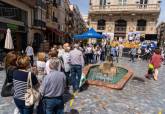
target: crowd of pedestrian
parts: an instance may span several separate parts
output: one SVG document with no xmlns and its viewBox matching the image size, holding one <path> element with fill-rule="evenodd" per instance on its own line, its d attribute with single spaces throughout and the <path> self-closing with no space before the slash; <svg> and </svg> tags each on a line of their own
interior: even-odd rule
<svg viewBox="0 0 165 114">
<path fill-rule="evenodd" d="M 7 54 L 5 58 L 5 62 L 6 78 L 4 85 L 3 84 L 1 95 L 5 97 L 13 96 L 14 102 L 18 109 L 19 114 L 33 114 L 33 109 L 36 109 L 37 114 L 64 114 L 64 105 L 63 96 L 65 92 L 69 92 L 70 87 L 73 86 L 73 92 L 80 92 L 80 86 L 79 86 L 82 73 L 82 68 L 87 64 L 94 64 L 102 62 L 100 61 L 110 60 L 118 62 L 118 59 L 121 59 L 123 55 L 123 51 L 124 47 L 122 43 L 116 44 L 115 46 L 107 45 L 95 45 L 91 44 L 85 45 L 81 45 L 76 43 L 71 45 L 67 43 L 66 44 L 57 46 L 58 45 L 53 46 L 48 53 L 42 52 L 38 52 L 35 61 L 34 56 L 33 47 L 29 45 L 26 49 L 25 54 L 18 55 L 16 52 L 12 51 Z M 160 49 L 153 50 L 150 58 L 149 67 L 146 77 L 148 78 L 152 77 L 150 75 L 156 80 L 158 79 L 158 71 L 160 67 L 161 63 L 163 59 L 162 54 Z M 135 62 L 136 55 L 140 60 L 143 50 L 140 48 L 133 47 L 129 50 L 130 60 L 133 62 Z"/>
<path fill-rule="evenodd" d="M 6 79 L 2 89 L 1 96 L 6 97 L 13 96 L 13 98 L 18 110 L 18 114 L 33 114 L 33 109 L 36 109 L 37 114 L 64 114 L 64 105 L 63 96 L 65 92 L 69 92 L 70 85 L 74 86 L 73 87 L 73 92 L 80 92 L 80 87 L 79 85 L 82 72 L 82 69 L 84 65 L 84 59 L 82 51 L 79 50 L 79 44 L 75 44 L 71 46 L 67 43 L 62 46 L 53 46 L 50 50 L 47 58 L 47 54 L 44 52 L 38 52 L 36 57 L 37 60 L 34 59 L 34 54 L 33 49 L 29 44 L 26 50 L 26 54 L 18 55 L 16 52 L 12 51 L 7 54 L 5 58 Z M 7 85 L 10 84 L 10 86 Z"/>
</svg>

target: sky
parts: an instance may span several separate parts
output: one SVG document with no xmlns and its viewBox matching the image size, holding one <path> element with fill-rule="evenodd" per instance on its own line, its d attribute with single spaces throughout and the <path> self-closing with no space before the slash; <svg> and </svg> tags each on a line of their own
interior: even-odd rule
<svg viewBox="0 0 165 114">
<path fill-rule="evenodd" d="M 71 2 L 72 3 L 78 5 L 79 8 L 82 15 L 88 15 L 89 1 L 90 0 L 70 0 Z M 161 6 L 161 11 L 159 19 L 159 22 L 164 21 L 165 21 L 165 0 L 160 0 L 162 1 Z"/>
</svg>

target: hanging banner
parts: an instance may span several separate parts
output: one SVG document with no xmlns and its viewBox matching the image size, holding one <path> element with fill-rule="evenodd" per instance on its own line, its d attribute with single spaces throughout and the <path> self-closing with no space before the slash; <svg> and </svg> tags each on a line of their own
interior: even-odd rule
<svg viewBox="0 0 165 114">
<path fill-rule="evenodd" d="M 110 32 L 103 32 L 105 33 L 101 33 L 105 36 L 106 40 L 111 41 L 114 39 L 114 33 Z"/>
<path fill-rule="evenodd" d="M 141 33 L 139 32 L 128 32 L 128 40 L 131 41 L 140 41 Z"/>
</svg>

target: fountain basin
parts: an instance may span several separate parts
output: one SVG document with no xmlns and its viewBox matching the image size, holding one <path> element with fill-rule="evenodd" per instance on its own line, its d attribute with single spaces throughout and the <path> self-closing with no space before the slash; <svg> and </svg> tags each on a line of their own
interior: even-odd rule
<svg viewBox="0 0 165 114">
<path fill-rule="evenodd" d="M 116 75 L 112 76 L 110 76 L 103 74 L 99 71 L 99 65 L 89 65 L 85 67 L 84 66 L 83 73 L 86 77 L 87 81 L 85 82 L 90 85 L 94 85 L 108 88 L 115 89 L 119 89 L 117 90 L 123 89 L 124 86 L 127 82 L 133 75 L 133 73 L 131 69 L 126 67 L 118 66 L 117 67 L 117 71 Z"/>
</svg>

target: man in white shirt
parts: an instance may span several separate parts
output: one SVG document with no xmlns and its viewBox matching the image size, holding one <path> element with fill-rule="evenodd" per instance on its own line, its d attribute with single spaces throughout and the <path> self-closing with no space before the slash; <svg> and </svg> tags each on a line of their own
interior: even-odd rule
<svg viewBox="0 0 165 114">
<path fill-rule="evenodd" d="M 75 43 L 74 48 L 71 52 L 70 50 L 70 57 L 71 71 L 71 77 L 73 89 L 75 91 L 79 90 L 79 85 L 81 77 L 82 72 L 82 68 L 84 65 L 84 60 L 82 52 L 79 50 L 77 49 L 79 49 L 79 45 L 77 43 L 76 45 Z"/>
<path fill-rule="evenodd" d="M 90 45 L 87 46 L 85 52 L 86 50 L 86 54 L 87 64 L 93 63 L 92 62 L 92 57 L 93 59 L 92 55 L 93 57 L 92 51 L 93 47 Z"/>
<path fill-rule="evenodd" d="M 124 47 L 122 43 L 120 43 L 118 49 L 119 47 L 119 57 L 121 58 L 123 55 L 123 49 Z"/>
<path fill-rule="evenodd" d="M 32 67 L 33 65 L 33 60 L 34 52 L 32 47 L 29 43 L 25 51 L 27 56 L 29 56 L 31 60 L 30 61 Z"/>
<path fill-rule="evenodd" d="M 58 58 L 61 58 L 64 52 L 65 52 L 62 46 L 60 44 L 58 51 Z"/>
</svg>

